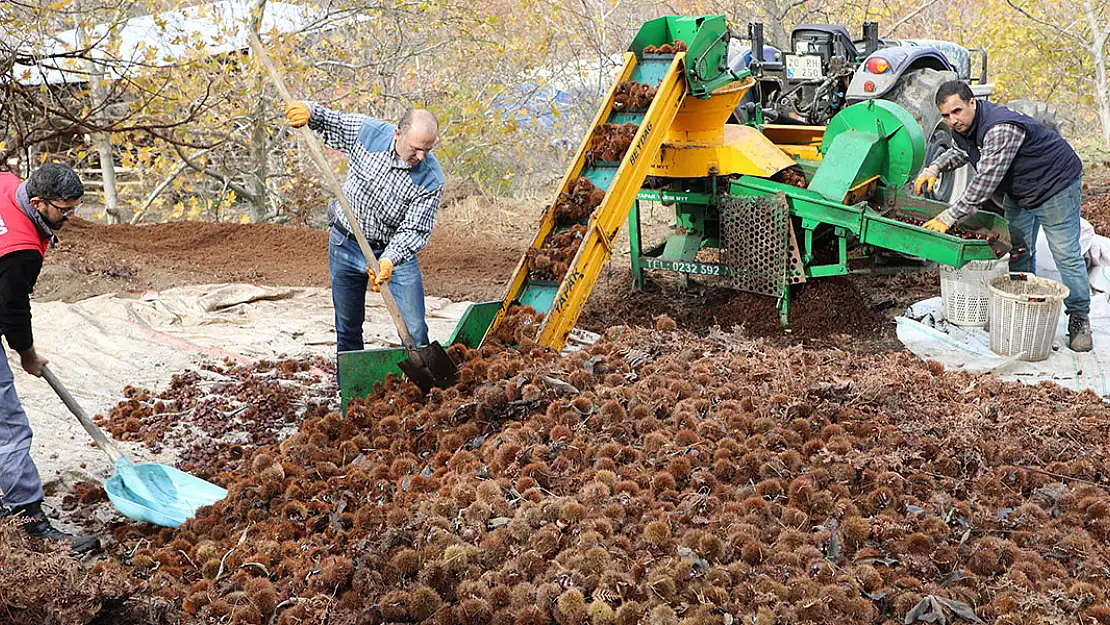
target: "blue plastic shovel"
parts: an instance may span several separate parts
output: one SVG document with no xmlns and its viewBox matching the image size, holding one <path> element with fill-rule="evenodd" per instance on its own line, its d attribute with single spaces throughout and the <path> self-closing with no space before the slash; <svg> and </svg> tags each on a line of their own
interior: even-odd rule
<svg viewBox="0 0 1110 625">
<path fill-rule="evenodd" d="M 154 463 L 133 464 L 88 416 L 52 371 L 43 366 L 43 376 L 97 444 L 112 460 L 115 470 L 104 486 L 110 500 L 119 511 L 129 518 L 168 527 L 176 527 L 193 516 L 200 507 L 214 504 L 227 496 L 227 491 L 216 485 L 168 466 Z"/>
</svg>

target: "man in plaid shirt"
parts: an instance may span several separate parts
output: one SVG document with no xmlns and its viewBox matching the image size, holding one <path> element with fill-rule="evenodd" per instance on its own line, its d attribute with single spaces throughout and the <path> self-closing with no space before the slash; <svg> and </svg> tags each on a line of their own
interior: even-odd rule
<svg viewBox="0 0 1110 625">
<path fill-rule="evenodd" d="M 1035 266 L 1036 236 L 1042 226 L 1052 255 L 1069 293 L 1064 305 L 1068 316 L 1069 347 L 1074 351 L 1090 351 L 1092 346 L 1089 316 L 1090 290 L 1086 265 L 1080 246 L 1082 165 L 1077 155 L 1064 139 L 1039 121 L 984 100 L 976 100 L 969 86 L 960 80 L 941 84 L 935 99 L 943 120 L 952 128 L 955 145 L 921 171 L 914 184 L 915 193 L 931 191 L 940 173 L 954 170 L 970 162 L 976 173 L 963 196 L 923 227 L 944 233 L 959 220 L 980 210 L 998 190 L 1004 194 L 1003 207 L 1011 235 L 1010 271 L 1032 272 Z"/>
<path fill-rule="evenodd" d="M 313 102 L 294 102 L 286 109 L 287 119 L 292 127 L 308 126 L 320 135 L 325 144 L 349 155 L 349 168 L 343 190 L 379 263 L 378 275 L 371 270 L 356 241 L 350 225 L 334 199 L 329 203 L 329 263 L 334 305 L 338 352 L 363 349 L 366 289 L 377 291 L 387 283 L 416 346 L 429 345 L 428 329 L 425 318 L 424 291 L 417 254 L 428 242 L 442 195 L 444 176 L 432 150 L 438 139 L 438 122 L 432 113 L 424 109 L 411 109 L 404 114 L 397 126 L 363 115 L 335 112 Z"/>
</svg>

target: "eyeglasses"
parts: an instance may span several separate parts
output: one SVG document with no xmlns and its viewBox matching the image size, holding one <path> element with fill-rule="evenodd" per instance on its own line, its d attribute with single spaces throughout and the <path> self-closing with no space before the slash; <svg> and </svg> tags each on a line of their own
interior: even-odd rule
<svg viewBox="0 0 1110 625">
<path fill-rule="evenodd" d="M 48 204 L 59 211 L 64 217 L 72 216 L 78 209 L 81 205 L 83 203 L 79 201 L 74 207 L 61 207 L 47 199 L 39 198 L 42 201 Z"/>
</svg>

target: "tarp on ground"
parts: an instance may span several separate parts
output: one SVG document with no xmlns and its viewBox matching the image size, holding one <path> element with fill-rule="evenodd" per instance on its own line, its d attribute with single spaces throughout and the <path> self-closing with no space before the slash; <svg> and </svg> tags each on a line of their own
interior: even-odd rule
<svg viewBox="0 0 1110 625">
<path fill-rule="evenodd" d="M 993 372 L 1003 379 L 1033 384 L 1048 381 L 1078 392 L 1088 388 L 1104 398 L 1110 396 L 1110 303 L 1106 293 L 1092 294 L 1090 317 L 1094 347 L 1090 353 L 1076 353 L 1067 348 L 1067 316 L 1061 314 L 1051 355 L 1045 361 L 1025 362 L 998 355 L 990 349 L 990 334 L 981 327 L 964 327 L 951 324 L 943 316 L 943 298 L 937 297 L 919 302 L 910 307 L 904 316 L 897 318 L 897 337 L 907 348 L 922 359 L 938 361 L 947 370 L 959 370 L 980 373 Z"/>
<path fill-rule="evenodd" d="M 897 335 L 901 342 L 911 351 L 923 359 L 939 361 L 947 370 L 964 370 L 974 372 L 995 372 L 1003 379 L 1020 381 L 1032 384 L 1049 381 L 1077 391 L 1089 389 L 1104 397 L 1110 397 L 1110 298 L 1110 239 L 1097 233 L 1088 221 L 1081 220 L 1080 243 L 1088 268 L 1089 282 L 1094 292 L 1091 299 L 1091 321 L 1094 350 L 1088 353 L 1078 354 L 1067 348 L 1067 316 L 1062 314 L 1057 330 L 1053 353 L 1046 360 L 1032 363 L 1001 356 L 990 350 L 989 332 L 981 327 L 962 327 L 949 323 L 943 316 L 943 301 L 940 296 L 915 303 L 898 320 Z M 1037 238 L 1036 275 L 1058 281 L 1060 277 L 1042 228 Z"/>
</svg>

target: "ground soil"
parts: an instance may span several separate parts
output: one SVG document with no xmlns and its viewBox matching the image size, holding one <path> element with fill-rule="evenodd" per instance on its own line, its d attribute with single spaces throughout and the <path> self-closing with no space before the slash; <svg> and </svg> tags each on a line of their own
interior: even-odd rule
<svg viewBox="0 0 1110 625">
<path fill-rule="evenodd" d="M 73 301 L 109 292 L 132 293 L 200 283 L 244 282 L 263 285 L 328 286 L 327 232 L 265 224 L 178 222 L 144 226 L 110 225 L 74 219 L 59 233 L 61 242 L 49 255 L 35 292 L 36 299 Z M 778 337 L 787 342 L 865 338 L 875 347 L 893 346 L 892 323 L 880 310 L 899 312 L 912 301 L 936 292 L 937 280 L 931 275 L 821 280 L 797 289 L 791 309 L 792 328 L 785 332 L 779 325 L 773 298 L 729 290 L 710 283 L 682 286 L 670 275 L 654 275 L 645 292 L 634 291 L 626 257 L 618 257 L 599 282 L 581 321 L 582 327 L 598 332 L 615 323 L 635 323 L 650 326 L 658 315 L 667 314 L 681 327 L 704 335 L 714 324 L 727 330 L 741 325 L 749 336 Z M 479 235 L 448 224 L 438 228 L 420 257 L 427 294 L 459 300 L 484 301 L 502 298 L 506 284 L 528 244 L 530 235 Z"/>
<path fill-rule="evenodd" d="M 1088 220 L 1099 234 L 1110 237 L 1110 162 L 1089 165 L 1085 172 L 1083 217 Z"/>
<path fill-rule="evenodd" d="M 887 321 L 871 298 L 878 297 L 884 302 L 890 300 L 877 292 L 873 296 L 859 289 L 854 278 L 841 277 L 819 281 L 796 288 L 791 301 L 790 330 L 784 330 L 779 323 L 775 298 L 735 291 L 711 284 L 696 284 L 683 288 L 665 276 L 656 276 L 646 284 L 643 293 L 631 288 L 631 274 L 627 269 L 615 274 L 615 279 L 592 298 L 582 323 L 588 329 L 602 333 L 606 327 L 623 323 L 652 326 L 660 315 L 667 314 L 679 327 L 703 334 L 715 325 L 727 331 L 739 326 L 747 336 L 780 337 L 787 342 L 829 340 L 835 342 L 857 336 L 867 339 L 882 337 Z"/>
<path fill-rule="evenodd" d="M 262 224 L 175 222 L 145 226 L 109 225 L 77 219 L 67 224 L 59 234 L 60 244 L 48 257 L 34 294 L 38 299 L 73 301 L 108 292 L 138 291 L 201 283 L 245 282 L 263 285 L 328 287 L 327 231 Z M 499 240 L 438 228 L 420 257 L 427 293 L 454 299 L 488 300 L 498 298 L 527 243 Z"/>
<path fill-rule="evenodd" d="M 1101 398 L 1049 385 L 1029 386 L 949 371 L 900 351 L 891 319 L 914 301 L 939 294 L 937 271 L 827 278 L 795 288 L 789 330 L 779 326 L 774 299 L 653 273 L 643 291 L 633 290 L 627 255 L 617 254 L 597 284 L 579 325 L 607 336 L 572 357 L 451 348 L 460 365 L 460 386 L 428 397 L 392 383 L 371 402 L 357 402 L 342 422 L 314 370 L 328 363 L 285 362 L 212 370 L 225 382 L 201 390 L 198 374 L 184 375 L 160 396 L 138 388 L 99 421 L 117 437 L 139 430 L 146 445 L 184 448 L 179 467 L 227 486 L 234 494 L 176 531 L 99 519 L 94 510 L 107 507 L 99 488 L 85 484 L 66 494 L 61 507 L 69 521 L 107 541 L 91 570 L 61 556 L 40 553 L 0 522 L 0 574 L 0 586 L 23 591 L 0 595 L 0 614 L 19 612 L 18 622 L 112 622 L 131 625 L 177 622 L 419 622 L 405 577 L 420 571 L 420 596 L 451 604 L 451 623 L 475 622 L 487 603 L 480 585 L 462 586 L 441 573 L 464 558 L 515 580 L 526 565 L 537 586 L 524 603 L 554 607 L 558 622 L 586 622 L 580 587 L 597 589 L 591 605 L 635 588 L 624 612 L 642 616 L 657 598 L 620 579 L 612 595 L 594 569 L 610 574 L 650 565 L 681 581 L 669 602 L 693 616 L 712 592 L 734 613 L 744 613 L 786 622 L 891 622 L 935 593 L 996 622 L 1017 622 L 1018 611 L 1045 623 L 1108 622 L 1102 583 L 1110 516 L 1104 435 L 1110 416 Z M 61 232 L 62 244 L 48 256 L 35 296 L 58 301 L 215 281 L 327 287 L 326 231 L 270 225 L 175 223 L 136 227 L 74 220 Z M 421 258 L 428 294 L 472 301 L 498 299 L 532 238 L 535 208 L 507 209 L 503 199 L 441 221 Z M 584 541 L 563 545 L 544 558 L 507 558 L 563 533 L 552 523 L 537 533 L 524 513 L 548 496 Z M 1098 175 L 1088 177 L 1083 213 L 1101 233 L 1110 233 L 1110 184 Z M 253 438 L 228 440 L 227 408 L 260 405 L 241 414 Z M 426 522 L 458 533 L 450 545 L 408 531 Z M 712 566 L 735 560 L 735 574 L 691 576 L 691 566 Z M 583 558 L 627 552 L 637 556 L 598 568 Z M 679 622 L 673 608 L 654 606 L 651 622 Z M 948 574 L 942 563 L 963 563 L 976 575 Z M 1010 596 L 1019 583 L 1032 602 L 1016 607 Z M 895 555 L 880 576 L 871 565 L 880 554 Z M 1028 558 L 1018 577 L 1002 577 L 1010 563 Z M 874 587 L 861 598 L 853 585 L 866 575 Z M 388 476 L 397 484 L 389 498 L 377 490 Z M 794 579 L 801 593 L 767 580 Z M 1041 553 L 1074 561 L 1050 565 Z M 443 519 L 408 518 L 416 509 Z M 627 517 L 617 530 L 605 515 Z M 612 492 L 629 498 L 607 507 Z M 619 543 L 594 546 L 611 533 Z M 670 229 L 665 213 L 653 225 Z M 1075 596 L 1061 604 L 1061 587 Z"/>
</svg>

